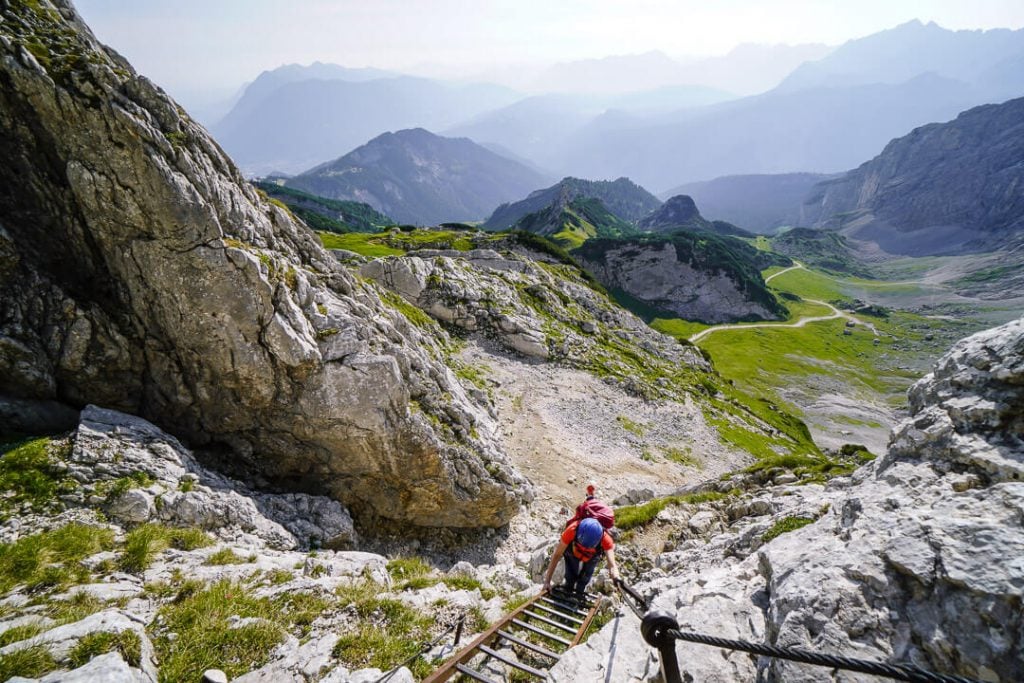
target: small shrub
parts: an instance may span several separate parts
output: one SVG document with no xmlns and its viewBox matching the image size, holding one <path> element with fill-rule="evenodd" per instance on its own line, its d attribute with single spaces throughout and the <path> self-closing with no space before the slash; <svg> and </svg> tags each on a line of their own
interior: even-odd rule
<svg viewBox="0 0 1024 683">
<path fill-rule="evenodd" d="M 180 479 L 178 486 L 178 490 L 181 492 L 186 493 L 193 490 L 195 485 L 195 481 L 190 478 L 186 479 Z"/>
<path fill-rule="evenodd" d="M 106 497 L 108 503 L 116 500 L 129 490 L 136 488 L 146 487 L 152 485 L 155 480 L 146 472 L 137 471 L 127 476 L 119 478 L 113 482 Z"/>
</svg>

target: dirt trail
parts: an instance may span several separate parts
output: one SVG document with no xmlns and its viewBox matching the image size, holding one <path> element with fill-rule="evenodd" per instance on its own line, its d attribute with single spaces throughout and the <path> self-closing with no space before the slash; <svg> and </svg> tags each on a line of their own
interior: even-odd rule
<svg viewBox="0 0 1024 683">
<path fill-rule="evenodd" d="M 874 335 L 878 337 L 878 332 L 874 325 L 838 309 L 831 304 L 820 300 L 804 299 L 805 301 L 823 306 L 831 310 L 832 314 L 825 316 L 810 316 L 801 318 L 794 323 L 746 323 L 717 325 L 701 331 L 688 338 L 691 343 L 696 343 L 705 337 L 716 331 L 732 329 L 747 329 L 773 327 L 778 328 L 800 328 L 812 322 L 819 322 L 843 318 L 870 329 Z M 795 265 L 773 274 L 765 279 L 765 284 L 779 276 L 792 270 L 804 268 L 803 264 L 794 261 Z"/>
</svg>

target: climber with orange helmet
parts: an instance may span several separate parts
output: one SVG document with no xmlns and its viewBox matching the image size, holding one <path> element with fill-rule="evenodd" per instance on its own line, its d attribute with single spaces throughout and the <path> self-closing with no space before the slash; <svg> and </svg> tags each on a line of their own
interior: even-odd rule
<svg viewBox="0 0 1024 683">
<path fill-rule="evenodd" d="M 562 533 L 546 571 L 544 585 L 544 591 L 550 591 L 552 578 L 560 558 L 565 558 L 565 581 L 562 588 L 563 592 L 581 602 L 585 601 L 585 591 L 602 556 L 606 556 L 608 561 L 608 570 L 613 580 L 618 581 L 620 577 L 615 558 L 613 539 L 599 520 L 591 516 L 578 521 L 572 521 Z"/>
</svg>

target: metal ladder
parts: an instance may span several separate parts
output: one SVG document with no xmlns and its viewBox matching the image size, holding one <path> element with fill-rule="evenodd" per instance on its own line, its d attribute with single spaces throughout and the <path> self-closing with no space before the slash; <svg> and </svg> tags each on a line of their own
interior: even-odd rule
<svg viewBox="0 0 1024 683">
<path fill-rule="evenodd" d="M 460 674 L 462 680 L 479 681 L 483 683 L 502 683 L 508 676 L 496 679 L 478 669 L 487 663 L 498 663 L 519 680 L 531 678 L 547 680 L 547 672 L 560 658 L 565 651 L 579 643 L 586 634 L 599 606 L 599 601 L 589 593 L 582 603 L 578 603 L 556 590 L 538 594 L 493 625 L 426 678 L 423 683 L 440 683 Z M 511 657 L 500 650 L 510 647 L 517 656 Z"/>
</svg>

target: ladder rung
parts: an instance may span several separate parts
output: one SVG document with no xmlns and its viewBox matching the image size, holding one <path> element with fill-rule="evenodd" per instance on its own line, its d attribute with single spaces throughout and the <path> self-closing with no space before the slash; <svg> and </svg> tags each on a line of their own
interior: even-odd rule
<svg viewBox="0 0 1024 683">
<path fill-rule="evenodd" d="M 548 618 L 535 612 L 528 610 L 524 610 L 523 613 L 524 614 L 543 623 L 550 625 L 572 634 L 577 633 L 578 629 Z"/>
<path fill-rule="evenodd" d="M 571 641 L 565 639 L 559 636 L 533 625 L 518 619 L 513 619 L 512 623 L 550 639 L 556 642 L 563 644 L 568 647 L 571 646 Z"/>
<path fill-rule="evenodd" d="M 455 668 L 463 674 L 483 683 L 498 683 L 492 679 L 485 676 L 479 672 L 462 664 L 457 664 Z"/>
<path fill-rule="evenodd" d="M 509 641 L 517 644 L 543 656 L 556 660 L 560 659 L 561 656 L 541 646 L 520 638 L 506 631 L 498 630 L 497 635 Z"/>
<path fill-rule="evenodd" d="M 585 616 L 588 612 L 580 610 L 572 605 L 549 598 L 546 597 L 541 600 L 565 609 L 577 614 Z"/>
<path fill-rule="evenodd" d="M 569 615 L 562 611 L 554 609 L 538 604 L 534 604 L 533 607 L 544 611 L 581 626 L 583 624 L 583 620 Z"/>
<path fill-rule="evenodd" d="M 490 656 L 503 662 L 508 665 L 526 672 L 536 677 L 543 679 L 547 677 L 546 673 L 537 669 L 521 663 L 485 645 L 480 645 L 479 650 Z"/>
</svg>

